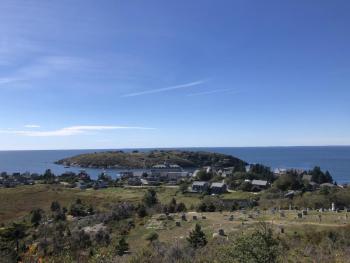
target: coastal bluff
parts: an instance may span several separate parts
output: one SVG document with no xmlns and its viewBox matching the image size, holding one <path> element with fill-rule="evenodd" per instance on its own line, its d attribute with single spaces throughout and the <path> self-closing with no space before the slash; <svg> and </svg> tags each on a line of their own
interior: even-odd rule
<svg viewBox="0 0 350 263">
<path fill-rule="evenodd" d="M 232 167 L 241 167 L 248 164 L 244 161 L 231 155 L 200 151 L 161 150 L 143 151 L 138 151 L 113 151 L 97 152 L 77 155 L 59 160 L 54 163 L 67 166 L 76 166 L 84 168 L 108 168 L 131 169 L 135 169 L 150 168 L 158 164 L 168 163 L 171 164 L 176 164 L 184 168 L 191 168 L 207 166 Z"/>
</svg>

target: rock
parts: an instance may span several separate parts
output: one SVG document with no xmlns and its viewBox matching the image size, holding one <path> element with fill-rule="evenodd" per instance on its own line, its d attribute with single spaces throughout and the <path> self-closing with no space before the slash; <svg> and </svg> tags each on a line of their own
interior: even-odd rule
<svg viewBox="0 0 350 263">
<path fill-rule="evenodd" d="M 225 236 L 225 233 L 223 229 L 219 229 L 218 234 L 221 236 Z"/>
</svg>

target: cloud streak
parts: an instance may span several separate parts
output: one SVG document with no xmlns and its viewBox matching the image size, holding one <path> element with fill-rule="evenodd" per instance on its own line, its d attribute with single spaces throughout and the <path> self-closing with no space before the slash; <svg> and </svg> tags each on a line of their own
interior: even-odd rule
<svg viewBox="0 0 350 263">
<path fill-rule="evenodd" d="M 2 77 L 0 75 L 0 86 L 4 86 L 10 84 L 23 81 L 27 81 L 46 78 L 58 73 L 67 72 L 74 72 L 78 71 L 82 69 L 88 69 L 89 62 L 84 59 L 76 57 L 64 56 L 45 56 L 38 59 L 34 62 L 30 64 L 24 66 L 18 69 L 8 76 Z"/>
<path fill-rule="evenodd" d="M 149 90 L 138 92 L 126 94 L 122 95 L 122 97 L 132 97 L 146 95 L 151 94 L 165 92 L 180 89 L 188 88 L 197 86 L 202 84 L 206 82 L 206 80 L 201 80 L 197 81 L 184 84 L 174 86 L 163 88 Z"/>
<path fill-rule="evenodd" d="M 40 128 L 40 125 L 32 124 L 27 124 L 29 125 L 24 125 L 25 128 Z"/>
<path fill-rule="evenodd" d="M 135 126 L 70 126 L 72 127 L 67 127 L 55 130 L 47 131 L 33 131 L 11 130 L 0 130 L 0 133 L 7 134 L 13 134 L 32 137 L 56 137 L 71 136 L 85 134 L 92 131 L 97 131 L 120 130 L 153 130 L 154 128 L 143 127 Z"/>
<path fill-rule="evenodd" d="M 233 89 L 215 89 L 217 90 L 202 91 L 204 92 L 192 93 L 191 93 L 186 96 L 195 96 L 206 95 L 218 93 L 237 93 L 239 92 Z"/>
</svg>

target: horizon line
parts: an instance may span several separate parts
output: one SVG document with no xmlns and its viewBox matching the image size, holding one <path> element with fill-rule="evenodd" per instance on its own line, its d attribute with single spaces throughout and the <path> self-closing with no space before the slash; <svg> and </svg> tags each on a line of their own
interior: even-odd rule
<svg viewBox="0 0 350 263">
<path fill-rule="evenodd" d="M 290 145 L 260 146 L 184 146 L 162 147 L 142 147 L 110 148 L 64 148 L 58 149 L 60 148 L 54 149 L 0 149 L 0 152 L 19 151 L 69 151 L 90 150 L 94 151 L 97 150 L 105 151 L 116 150 L 127 150 L 150 149 L 161 149 L 159 150 L 166 149 L 192 149 L 215 148 L 290 148 L 295 147 L 293 148 L 312 147 L 350 147 L 350 145 L 333 145 L 329 144 L 331 145 Z"/>
</svg>

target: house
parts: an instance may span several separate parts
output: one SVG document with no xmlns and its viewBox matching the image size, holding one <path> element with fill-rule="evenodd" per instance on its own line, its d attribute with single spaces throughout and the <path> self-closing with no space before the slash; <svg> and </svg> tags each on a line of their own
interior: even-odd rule
<svg viewBox="0 0 350 263">
<path fill-rule="evenodd" d="M 277 176 L 285 175 L 287 173 L 287 169 L 281 168 L 278 168 L 274 169 L 274 174 Z"/>
<path fill-rule="evenodd" d="M 79 180 L 88 181 L 90 181 L 91 180 L 89 175 L 84 171 L 86 170 L 81 170 L 79 174 L 78 175 Z"/>
<path fill-rule="evenodd" d="M 141 177 L 131 177 L 133 178 L 129 178 L 128 181 L 128 185 L 135 186 L 140 186 L 142 183 L 141 179 L 139 178 Z"/>
<path fill-rule="evenodd" d="M 327 187 L 332 188 L 336 186 L 336 185 L 329 183 L 324 183 L 319 186 L 321 187 Z"/>
<path fill-rule="evenodd" d="M 198 173 L 202 170 L 199 169 L 197 169 L 192 173 L 192 177 L 195 177 L 193 178 L 197 177 Z"/>
<path fill-rule="evenodd" d="M 225 178 L 233 174 L 234 170 L 234 167 L 226 167 L 226 169 L 225 167 L 220 175 Z"/>
<path fill-rule="evenodd" d="M 96 189 L 107 188 L 108 186 L 108 182 L 102 180 L 98 180 L 94 185 L 95 190 Z"/>
<path fill-rule="evenodd" d="M 152 186 L 156 186 L 160 185 L 160 181 L 159 177 L 153 176 L 147 176 L 146 178 L 142 179 L 141 180 L 142 184 Z"/>
<path fill-rule="evenodd" d="M 215 182 L 217 183 L 212 183 L 210 187 L 210 190 L 211 194 L 221 194 L 227 192 L 227 185 L 225 183 Z"/>
<path fill-rule="evenodd" d="M 295 191 L 288 191 L 285 195 L 284 193 L 284 197 L 287 198 L 293 198 L 295 194 Z"/>
<path fill-rule="evenodd" d="M 267 188 L 268 186 L 268 181 L 264 180 L 253 180 L 251 181 L 252 187 L 253 192 L 254 190 L 256 191 L 260 191 Z"/>
<path fill-rule="evenodd" d="M 131 171 L 123 171 L 119 173 L 119 177 L 123 180 L 125 180 L 133 177 L 134 175 L 135 174 Z"/>
<path fill-rule="evenodd" d="M 152 173 L 157 172 L 181 172 L 183 170 L 180 166 L 176 164 L 171 164 L 166 163 L 162 164 L 154 165 L 151 170 Z"/>
<path fill-rule="evenodd" d="M 165 181 L 170 182 L 168 181 L 176 182 L 182 179 L 183 178 L 188 177 L 189 173 L 187 172 L 168 172 L 166 173 L 162 173 L 161 178 L 162 181 Z"/>
<path fill-rule="evenodd" d="M 82 181 L 80 181 L 76 183 L 76 188 L 83 190 L 87 188 L 87 185 Z"/>
<path fill-rule="evenodd" d="M 206 192 L 209 188 L 209 183 L 204 181 L 196 181 L 192 183 L 192 187 L 191 188 L 193 192 L 197 192 L 199 193 Z"/>
</svg>

